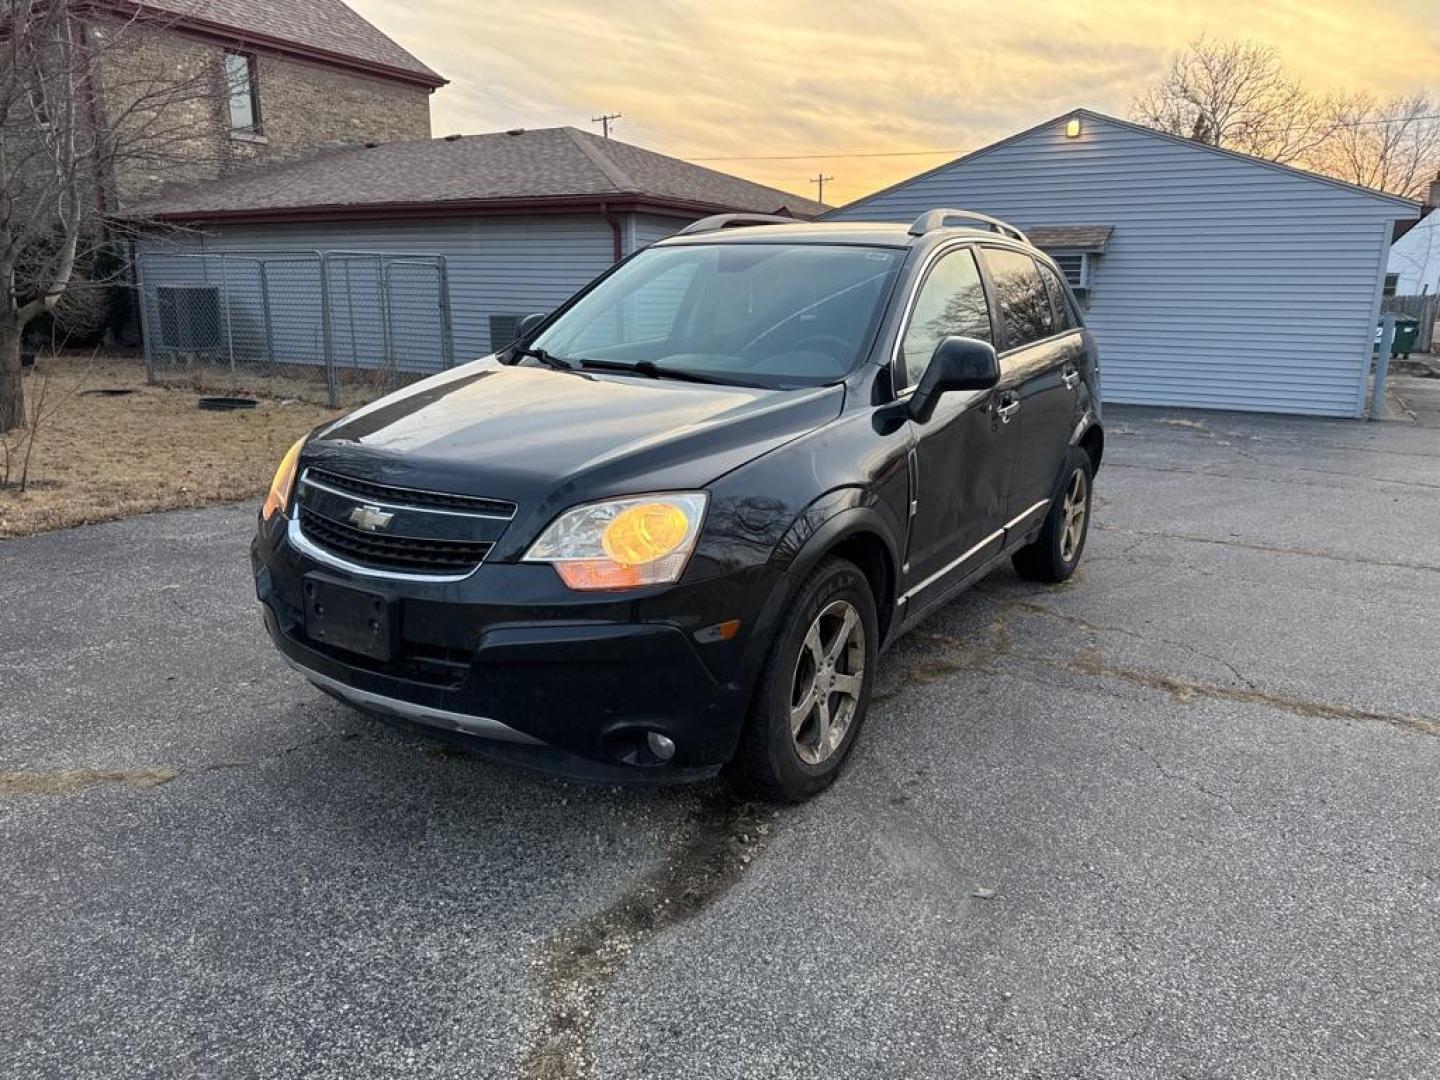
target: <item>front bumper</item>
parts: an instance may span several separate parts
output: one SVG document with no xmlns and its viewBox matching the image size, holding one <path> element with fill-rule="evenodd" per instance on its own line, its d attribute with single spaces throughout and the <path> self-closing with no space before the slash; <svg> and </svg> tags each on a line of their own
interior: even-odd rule
<svg viewBox="0 0 1440 1080">
<path fill-rule="evenodd" d="M 622 595 L 574 593 L 564 587 L 549 565 L 486 563 L 459 581 L 398 580 L 347 571 L 290 543 L 282 515 L 261 526 L 252 546 L 252 564 L 267 631 L 284 658 L 324 691 L 356 706 L 524 764 L 596 779 L 686 779 L 714 772 L 732 755 L 747 706 L 760 643 L 754 634 L 756 615 L 776 583 L 767 567 L 757 567 L 696 583 Z M 400 606 L 394 659 L 376 662 L 309 639 L 304 631 L 303 576 L 313 570 L 364 588 L 384 587 Z M 664 734 L 676 744 L 674 758 L 662 763 L 645 746 L 649 732 Z M 710 641 L 703 630 L 731 619 L 741 619 L 742 631 L 729 641 Z"/>
</svg>

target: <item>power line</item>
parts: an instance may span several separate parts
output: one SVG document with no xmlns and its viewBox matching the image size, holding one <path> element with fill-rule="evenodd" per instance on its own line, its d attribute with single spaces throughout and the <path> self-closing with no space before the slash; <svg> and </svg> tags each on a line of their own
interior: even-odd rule
<svg viewBox="0 0 1440 1080">
<path fill-rule="evenodd" d="M 866 158 L 945 155 L 953 155 L 967 152 L 959 149 L 936 149 L 889 152 L 843 152 L 820 154 L 761 155 L 710 157 L 690 157 L 686 159 L 697 162 L 710 161 L 788 160 L 816 160 L 840 158 Z"/>
<path fill-rule="evenodd" d="M 600 123 L 602 126 L 603 137 L 607 139 L 609 138 L 610 123 L 621 118 L 623 114 L 616 113 L 612 114 L 604 114 L 591 118 L 591 123 Z"/>
<path fill-rule="evenodd" d="M 1440 119 L 1440 113 L 1435 114 L 1426 114 L 1369 120 L 1337 122 L 1337 126 L 1344 127 L 1350 127 L 1381 124 L 1410 122 L 1420 120 Z"/>
</svg>

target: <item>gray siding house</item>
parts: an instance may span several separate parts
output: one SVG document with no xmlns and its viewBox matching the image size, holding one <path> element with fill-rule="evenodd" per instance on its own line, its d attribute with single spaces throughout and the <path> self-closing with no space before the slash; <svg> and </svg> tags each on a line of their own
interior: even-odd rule
<svg viewBox="0 0 1440 1080">
<path fill-rule="evenodd" d="M 618 260 L 706 215 L 734 211 L 813 218 L 827 209 L 820 203 L 624 143 L 568 127 L 329 149 L 303 160 L 180 189 L 126 210 L 124 219 L 144 232 L 138 242 L 142 283 L 148 292 L 195 290 L 202 268 L 208 288 L 216 281 L 215 260 L 194 260 L 196 252 L 235 256 L 219 273 L 229 285 L 224 301 L 227 348 L 280 362 L 318 363 L 322 304 L 312 275 L 301 285 L 300 272 L 272 262 L 263 297 L 246 256 L 332 252 L 340 256 L 328 264 L 331 335 L 346 364 L 380 364 L 376 336 L 373 306 L 379 302 L 381 264 L 345 253 L 444 257 L 453 341 L 447 358 L 462 363 L 510 343 L 520 317 L 552 309 Z M 403 327 L 411 370 L 441 367 L 443 353 L 433 327 Z M 392 284 L 404 286 L 404 261 Z M 409 279 L 419 282 L 425 268 L 415 266 Z M 261 332 L 263 302 L 269 330 Z M 162 322 L 149 304 L 150 323 Z"/>
<path fill-rule="evenodd" d="M 1355 417 L 1364 413 L 1371 354 L 1393 224 L 1417 217 L 1421 207 L 1412 201 L 1175 137 L 1087 110 L 1066 114 L 834 211 L 832 219 L 908 221 L 936 207 L 966 208 L 1000 217 L 1022 228 L 1061 265 L 1087 310 L 1085 319 L 1099 341 L 1106 399 L 1126 403 Z"/>
</svg>

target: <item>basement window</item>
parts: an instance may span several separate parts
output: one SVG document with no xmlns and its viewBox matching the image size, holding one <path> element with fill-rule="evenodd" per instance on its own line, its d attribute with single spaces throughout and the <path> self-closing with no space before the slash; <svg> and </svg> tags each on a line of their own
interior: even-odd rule
<svg viewBox="0 0 1440 1080">
<path fill-rule="evenodd" d="M 258 87 L 256 58 L 252 54 L 226 51 L 224 55 L 224 65 L 230 117 L 231 134 L 243 138 L 263 135 Z"/>
</svg>

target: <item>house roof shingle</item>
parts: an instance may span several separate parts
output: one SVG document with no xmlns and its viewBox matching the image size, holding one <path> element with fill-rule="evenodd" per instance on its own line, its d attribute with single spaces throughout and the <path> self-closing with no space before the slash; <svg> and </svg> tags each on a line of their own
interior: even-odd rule
<svg viewBox="0 0 1440 1080">
<path fill-rule="evenodd" d="M 111 5 L 119 10 L 172 20 L 177 29 L 197 31 L 220 36 L 233 35 L 237 41 L 265 45 L 283 52 L 311 53 L 355 62 L 378 73 L 409 77 L 414 81 L 434 87 L 447 81 L 340 0 L 137 0 L 112 0 Z"/>
<path fill-rule="evenodd" d="M 825 211 L 823 204 L 688 162 L 568 127 L 331 149 L 311 157 L 181 189 L 127 209 L 124 218 L 197 221 L 250 215 L 259 219 L 287 211 L 293 218 L 303 211 L 382 210 L 385 206 L 402 207 L 490 204 L 500 206 L 509 201 L 612 198 L 685 204 L 704 209 L 765 213 L 784 212 L 807 219 Z"/>
</svg>

